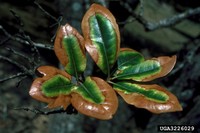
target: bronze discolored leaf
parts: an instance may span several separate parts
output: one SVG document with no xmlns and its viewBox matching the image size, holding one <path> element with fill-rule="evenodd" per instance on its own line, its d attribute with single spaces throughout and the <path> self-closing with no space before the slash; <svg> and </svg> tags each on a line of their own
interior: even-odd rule
<svg viewBox="0 0 200 133">
<path fill-rule="evenodd" d="M 84 99 L 81 95 L 74 93 L 72 95 L 72 101 L 71 99 L 72 104 L 77 110 L 79 112 L 86 115 L 96 118 L 105 120 L 107 119 L 111 119 L 115 113 L 117 109 L 118 105 L 118 100 L 115 92 L 110 85 L 103 80 L 99 78 L 95 77 L 91 77 L 92 80 L 95 81 L 100 90 L 105 98 L 103 102 L 99 104 L 94 103 L 90 102 L 89 101 Z"/>
<path fill-rule="evenodd" d="M 70 103 L 71 97 L 72 96 L 67 95 L 63 95 L 61 94 L 55 97 L 49 97 L 45 96 L 45 95 L 42 90 L 42 85 L 43 85 L 45 81 L 47 81 L 56 75 L 61 75 L 69 79 L 71 79 L 71 76 L 65 72 L 53 67 L 49 66 L 42 66 L 37 69 L 43 76 L 43 77 L 36 78 L 32 84 L 29 93 L 29 95 L 35 99 L 42 102 L 48 103 L 48 108 L 63 107 L 65 110 Z"/>
</svg>

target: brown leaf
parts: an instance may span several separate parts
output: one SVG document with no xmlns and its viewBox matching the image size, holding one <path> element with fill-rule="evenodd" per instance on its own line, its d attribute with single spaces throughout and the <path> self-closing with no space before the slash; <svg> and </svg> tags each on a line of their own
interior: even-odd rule
<svg viewBox="0 0 200 133">
<path fill-rule="evenodd" d="M 159 86 L 155 84 L 151 85 L 138 85 L 142 87 L 143 87 L 148 90 L 153 88 L 157 90 L 161 91 L 167 94 L 169 97 L 168 101 L 165 103 L 160 103 L 153 101 L 152 101 L 148 99 L 142 95 L 137 93 L 125 94 L 125 93 L 121 91 L 117 91 L 120 96 L 129 104 L 133 105 L 139 108 L 143 108 L 148 110 L 153 113 L 162 113 L 169 112 L 182 111 L 182 108 L 177 99 L 173 94 L 160 86 Z"/>
<path fill-rule="evenodd" d="M 43 83 L 44 82 L 51 78 L 57 74 L 63 75 L 64 76 L 70 79 L 71 79 L 71 76 L 65 72 L 53 67 L 47 66 L 42 66 L 37 69 L 42 75 L 43 73 L 43 77 L 40 78 L 36 78 L 32 84 L 32 85 L 30 89 L 29 94 L 31 96 L 35 99 L 42 102 L 48 103 L 48 107 L 51 108 L 59 107 L 62 106 L 65 110 L 70 103 L 71 96 L 67 96 L 61 95 L 57 97 L 47 97 L 42 93 L 41 86 Z"/>
<path fill-rule="evenodd" d="M 111 119 L 113 115 L 116 111 L 118 106 L 118 100 L 115 92 L 110 85 L 103 80 L 99 78 L 95 77 L 92 77 L 92 81 L 93 79 L 99 87 L 102 93 L 105 97 L 105 101 L 103 103 L 99 104 L 92 103 L 84 99 L 78 94 L 72 94 L 72 101 L 71 99 L 72 104 L 80 113 L 96 118 L 104 120 L 109 119 Z"/>
</svg>

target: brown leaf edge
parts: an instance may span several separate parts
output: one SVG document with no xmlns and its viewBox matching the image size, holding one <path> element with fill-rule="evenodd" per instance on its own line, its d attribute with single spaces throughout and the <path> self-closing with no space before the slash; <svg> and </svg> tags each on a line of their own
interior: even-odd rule
<svg viewBox="0 0 200 133">
<path fill-rule="evenodd" d="M 105 101 L 101 104 L 97 104 L 89 102 L 86 100 L 82 98 L 83 97 L 78 94 L 74 93 L 73 92 L 71 102 L 74 107 L 75 109 L 76 107 L 77 111 L 88 116 L 90 116 L 98 119 L 107 120 L 112 118 L 116 111 L 118 107 L 118 99 L 116 94 L 112 87 L 102 79 L 101 79 L 97 77 L 91 77 L 92 81 L 93 79 L 99 87 L 102 93 L 105 97 Z"/>
<path fill-rule="evenodd" d="M 88 11 L 85 14 L 82 20 L 82 21 L 81 25 L 83 34 L 86 42 L 85 43 L 86 45 L 85 46 L 88 52 L 96 63 L 98 60 L 98 53 L 97 49 L 92 43 L 91 38 L 90 40 L 90 36 L 89 32 L 90 34 L 89 22 L 88 22 L 90 17 L 96 14 L 97 13 L 99 13 L 103 15 L 110 20 L 110 21 L 113 26 L 113 27 L 115 30 L 117 37 L 117 49 L 116 60 L 119 52 L 120 46 L 120 36 L 118 24 L 117 25 L 116 20 L 115 18 L 110 11 L 106 8 L 100 5 L 96 4 L 92 4 Z"/>
<path fill-rule="evenodd" d="M 71 79 L 71 76 L 65 72 L 58 69 L 54 67 L 48 66 L 42 66 L 37 69 L 39 73 L 43 75 L 43 77 L 37 78 L 34 81 L 31 86 L 29 93 L 30 96 L 39 101 L 43 102 L 48 103 L 48 108 L 64 107 L 62 108 L 66 109 L 70 103 L 71 97 L 72 96 L 64 95 L 60 95 L 57 97 L 47 97 L 43 95 L 41 89 L 41 85 L 46 81 L 56 75 L 59 74 L 63 76 L 69 78 L 67 79 Z"/>
<path fill-rule="evenodd" d="M 137 93 L 126 94 L 121 91 L 117 91 L 118 93 L 128 104 L 133 105 L 139 108 L 143 108 L 148 110 L 153 113 L 157 113 L 156 114 L 169 112 L 182 111 L 182 108 L 177 98 L 170 92 L 158 85 L 154 84 L 152 85 L 138 85 L 145 88 L 146 89 L 151 89 L 153 88 L 157 90 L 161 91 L 165 93 L 169 96 L 167 103 L 159 103 L 152 101 L 151 101 L 147 99 L 142 95 Z"/>
<path fill-rule="evenodd" d="M 162 77 L 166 76 L 169 72 L 172 72 L 170 71 L 174 68 L 176 61 L 177 58 L 176 55 L 171 56 L 173 57 L 166 56 L 162 56 L 157 58 L 153 58 L 149 60 L 155 60 L 159 62 L 161 67 L 161 71 L 158 73 L 154 75 L 152 75 L 142 80 L 143 81 L 149 81 Z"/>
<path fill-rule="evenodd" d="M 65 25 L 60 27 L 57 33 L 56 38 L 54 44 L 54 50 L 57 57 L 63 66 L 67 66 L 65 65 L 69 62 L 68 61 L 67 55 L 64 48 L 63 47 L 62 43 L 63 37 L 71 35 L 74 35 L 77 39 L 80 45 L 80 47 L 83 53 L 85 54 L 85 50 L 84 46 L 85 44 L 84 39 L 75 28 L 74 28 L 68 24 Z"/>
</svg>

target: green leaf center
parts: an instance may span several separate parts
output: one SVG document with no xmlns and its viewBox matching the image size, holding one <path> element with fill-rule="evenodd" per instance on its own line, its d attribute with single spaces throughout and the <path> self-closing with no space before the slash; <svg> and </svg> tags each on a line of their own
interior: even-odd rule
<svg viewBox="0 0 200 133">
<path fill-rule="evenodd" d="M 65 66 L 65 70 L 70 74 L 76 76 L 74 77 L 78 77 L 78 74 L 84 71 L 86 66 L 86 59 L 84 54 L 80 47 L 80 45 L 77 39 L 74 35 L 68 35 L 70 36 L 65 36 L 63 39 L 63 45 L 69 60 L 67 65 Z"/>
<path fill-rule="evenodd" d="M 149 89 L 146 89 L 136 84 L 129 83 L 125 82 L 117 82 L 119 83 L 114 83 L 114 89 L 122 91 L 126 94 L 137 93 L 142 95 L 146 97 L 144 98 L 150 99 L 148 100 L 154 101 L 160 103 L 166 103 L 169 98 L 169 96 L 165 93 L 161 91 L 157 90 L 153 88 Z"/>
<path fill-rule="evenodd" d="M 114 63 L 116 59 L 117 50 L 117 36 L 115 31 L 111 23 L 106 17 L 99 13 L 94 14 L 96 15 L 91 16 L 89 20 L 90 22 L 90 31 L 91 29 L 90 36 L 91 40 L 98 50 L 98 54 L 99 58 L 98 59 L 97 64 L 101 69 L 104 73 L 109 74 L 110 72 L 110 68 Z"/>
<path fill-rule="evenodd" d="M 41 87 L 42 91 L 43 94 L 48 97 L 54 97 L 60 95 L 60 94 L 67 95 L 71 93 L 72 89 L 74 89 L 75 86 L 71 83 L 69 79 L 63 76 L 58 74 L 59 75 L 56 75 L 50 79 L 44 82 Z"/>
<path fill-rule="evenodd" d="M 100 90 L 99 86 L 97 85 L 95 81 L 94 81 L 89 77 L 87 77 L 84 83 L 80 83 L 80 85 L 76 91 L 78 93 L 85 99 L 91 102 L 98 104 L 100 104 L 104 102 L 105 98 L 101 91 Z"/>
</svg>

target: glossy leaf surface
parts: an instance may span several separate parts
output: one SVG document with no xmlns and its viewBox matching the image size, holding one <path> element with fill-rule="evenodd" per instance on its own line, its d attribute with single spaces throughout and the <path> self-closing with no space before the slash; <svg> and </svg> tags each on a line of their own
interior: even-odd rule
<svg viewBox="0 0 200 133">
<path fill-rule="evenodd" d="M 59 74 L 56 75 L 43 83 L 41 87 L 42 89 L 43 94 L 48 97 L 54 97 L 60 95 L 66 95 L 70 94 L 72 90 L 76 88 L 71 82 L 69 79 Z"/>
<path fill-rule="evenodd" d="M 171 71 L 175 65 L 176 61 L 176 57 L 177 59 L 176 55 L 175 55 L 171 57 L 167 56 L 163 56 L 156 58 L 152 58 L 155 60 L 159 62 L 161 67 L 161 71 L 160 72 L 156 74 L 151 76 L 144 79 L 142 80 L 145 81 L 150 81 L 154 79 L 162 77 L 166 75 L 170 72 L 171 72 Z"/>
<path fill-rule="evenodd" d="M 126 82 L 117 82 L 114 86 L 115 89 L 121 91 L 122 91 L 126 94 L 136 93 L 144 96 L 145 98 L 150 100 L 153 101 L 160 103 L 164 103 L 168 101 L 167 100 L 169 99 L 169 96 L 165 93 L 161 91 L 159 91 L 153 88 L 149 89 L 146 89 L 142 87 L 137 84 L 134 84 Z"/>
<path fill-rule="evenodd" d="M 98 104 L 103 103 L 105 98 L 101 92 L 99 87 L 94 80 L 91 79 L 91 77 L 87 77 L 84 83 L 80 83 L 80 85 L 76 91 L 78 93 L 85 99 L 91 102 Z"/>
<path fill-rule="evenodd" d="M 122 69 L 117 71 L 114 76 L 116 77 L 114 78 L 121 79 L 131 79 L 137 81 L 141 81 L 147 77 L 152 76 L 150 75 L 154 75 L 160 72 L 161 71 L 161 67 L 159 62 L 154 60 L 149 60 L 142 62 L 138 64 L 131 66 L 122 67 L 124 68 Z"/>
<path fill-rule="evenodd" d="M 163 88 L 157 85 L 143 85 L 135 84 L 124 82 L 119 82 L 115 84 L 114 85 L 114 89 L 116 89 L 119 95 L 121 95 L 124 100 L 129 104 L 133 105 L 139 108 L 143 108 L 148 110 L 154 113 L 161 113 L 168 112 L 181 111 L 182 109 L 182 108 L 176 97 L 171 93 Z"/>
<path fill-rule="evenodd" d="M 43 86 L 47 81 L 52 79 L 55 75 L 58 75 L 65 79 L 66 81 L 71 80 L 71 76 L 65 72 L 53 67 L 47 66 L 43 66 L 36 69 L 44 76 L 40 78 L 36 78 L 32 84 L 32 85 L 29 92 L 30 96 L 31 96 L 35 99 L 43 102 L 48 103 L 48 107 L 51 108 L 59 107 L 62 106 L 65 110 L 70 103 L 71 96 L 61 94 L 60 92 L 56 90 L 56 88 L 53 89 L 55 92 L 53 93 L 54 95 L 56 91 L 56 93 L 57 97 L 50 97 L 46 96 L 49 94 L 45 93 L 44 93 L 43 89 L 49 89 Z M 53 87 L 55 87 L 54 84 Z M 52 93 L 48 93 L 51 94 L 52 94 Z M 51 84 L 50 86 L 52 86 Z"/>
<path fill-rule="evenodd" d="M 125 67 L 135 65 L 140 63 L 144 61 L 144 57 L 138 52 L 132 49 L 128 48 L 121 48 L 120 51 L 117 61 L 118 67 L 118 69 L 123 69 L 123 67 Z"/>
<path fill-rule="evenodd" d="M 54 50 L 57 56 L 60 61 L 64 66 L 66 71 L 67 72 L 72 75 L 77 77 L 78 74 L 83 72 L 85 70 L 86 66 L 86 61 L 84 45 L 84 40 L 82 36 L 72 27 L 70 25 L 66 24 L 65 26 L 61 26 L 57 34 L 54 47 Z"/>
<path fill-rule="evenodd" d="M 148 60 L 144 61 L 138 64 L 131 66 L 124 67 L 119 70 L 118 69 L 114 75 L 114 79 L 115 78 L 122 80 L 120 79 L 131 79 L 137 81 L 150 81 L 157 78 L 162 77 L 169 73 L 171 71 L 175 64 L 176 60 L 176 56 L 168 57 L 169 56 L 164 56 L 162 57 L 155 58 Z"/>
<path fill-rule="evenodd" d="M 87 50 L 100 69 L 106 74 L 110 73 L 111 68 L 114 64 L 116 60 L 118 54 L 120 42 L 119 31 L 118 26 L 114 17 L 110 12 L 109 10 L 102 6 L 95 4 L 94 3 L 86 13 L 82 21 L 82 29 L 84 37 L 86 41 L 86 46 L 85 46 Z"/>
<path fill-rule="evenodd" d="M 73 106 L 81 113 L 95 118 L 107 120 L 105 119 L 111 119 L 113 115 L 116 111 L 118 106 L 118 100 L 115 92 L 110 85 L 103 80 L 99 78 L 95 77 L 91 77 L 91 80 L 97 85 L 101 92 L 104 97 L 104 101 L 99 104 L 94 103 L 87 100 L 80 95 L 75 93 L 72 94 L 72 99 L 71 101 Z"/>
</svg>

